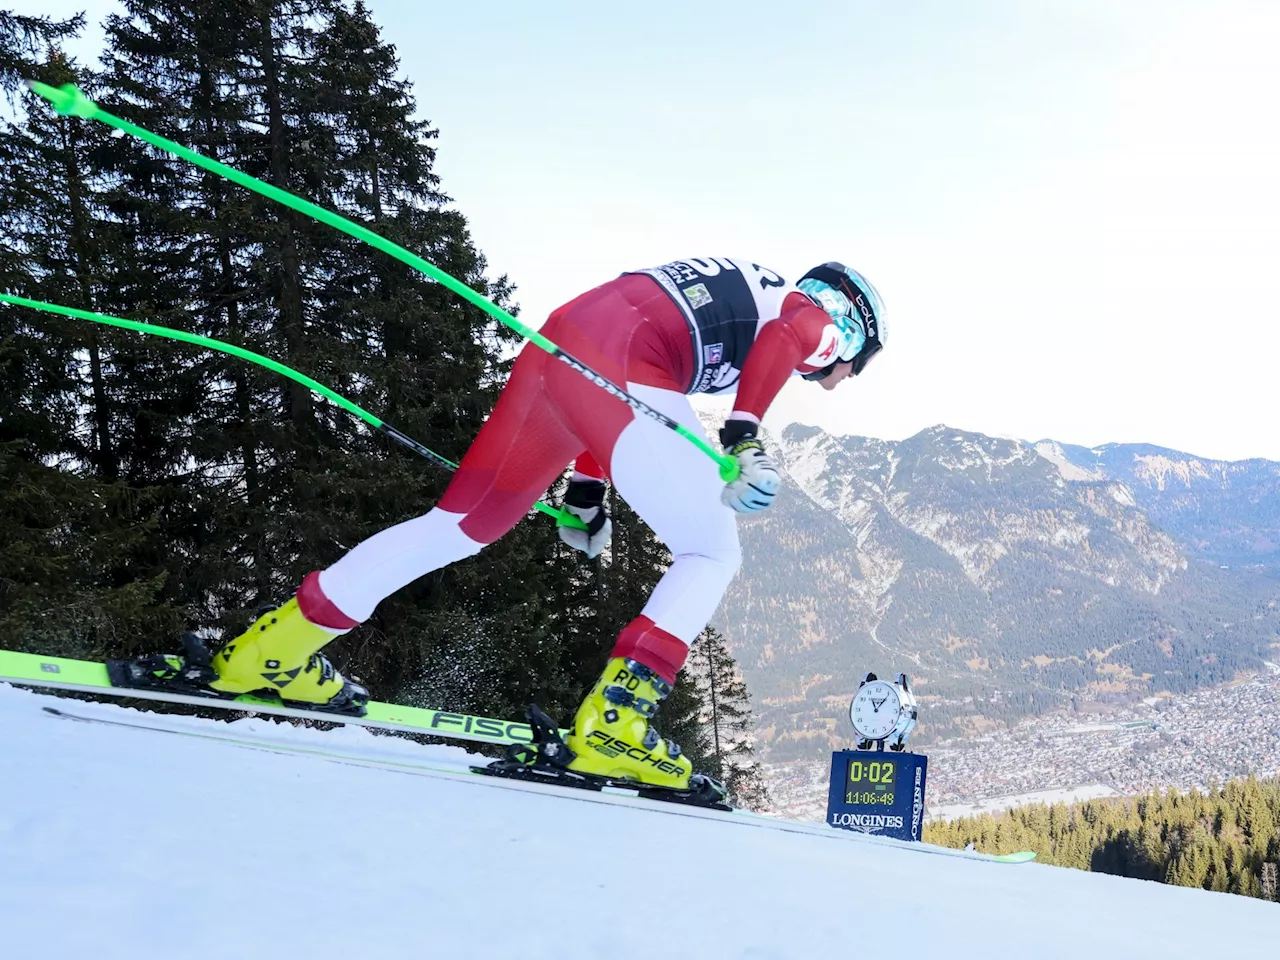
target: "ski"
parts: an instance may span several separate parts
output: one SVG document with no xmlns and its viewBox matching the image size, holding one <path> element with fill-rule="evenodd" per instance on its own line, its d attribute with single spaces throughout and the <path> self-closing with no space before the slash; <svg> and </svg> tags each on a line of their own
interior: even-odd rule
<svg viewBox="0 0 1280 960">
<path fill-rule="evenodd" d="M 682 804 L 706 809 L 735 812 L 736 808 L 722 801 L 724 794 L 718 784 L 713 787 L 705 783 L 711 779 L 696 773 L 691 779 L 691 790 L 653 787 L 647 788 L 637 782 L 587 774 L 541 765 L 524 764 L 511 760 L 500 760 L 486 765 L 470 767 L 473 773 L 531 783 L 540 783 L 571 789 L 598 792 L 609 788 L 634 791 L 641 798 L 667 803 Z"/>
<path fill-rule="evenodd" d="M 106 663 L 45 656 L 0 650 L 0 681 L 25 686 L 63 690 L 116 698 L 145 700 L 212 708 L 222 710 L 358 726 L 404 733 L 422 734 L 449 739 L 504 745 L 533 742 L 532 731 L 527 723 L 374 701 L 369 702 L 364 716 L 302 708 L 251 695 L 228 698 L 191 689 L 183 691 L 115 685 Z"/>
<path fill-rule="evenodd" d="M 569 765 L 576 755 L 565 742 L 554 722 L 537 705 L 529 705 L 528 716 L 534 741 L 531 745 L 519 744 L 508 746 L 505 759 L 472 768 L 475 773 L 532 782 L 548 783 L 579 789 L 597 791 L 607 788 L 634 789 L 643 798 L 727 811 L 735 809 L 725 801 L 727 792 L 721 783 L 703 774 L 692 774 L 688 788 L 683 789 L 640 785 L 634 782 L 572 770 Z"/>
<path fill-rule="evenodd" d="M 737 808 L 721 809 L 641 796 L 637 785 L 605 786 L 598 790 L 586 790 L 554 782 L 494 777 L 473 766 L 471 759 L 452 761 L 438 757 L 417 759 L 381 757 L 351 749 L 298 743 L 258 733 L 247 733 L 232 729 L 200 729 L 207 721 L 188 717 L 166 717 L 144 713 L 129 717 L 99 716 L 77 709 L 48 706 L 41 708 L 46 715 L 66 721 L 116 727 L 222 743 L 239 748 L 304 757 L 403 774 L 431 777 L 497 788 L 554 796 L 575 801 L 633 808 L 664 814 L 697 818 L 858 843 L 868 843 L 921 854 L 952 857 L 991 863 L 1013 864 L 1034 861 L 1036 854 L 1030 851 L 996 855 L 901 841 L 856 832 L 836 829 L 820 823 L 800 822 Z M 89 709 L 113 709 L 104 705 L 85 705 Z"/>
</svg>

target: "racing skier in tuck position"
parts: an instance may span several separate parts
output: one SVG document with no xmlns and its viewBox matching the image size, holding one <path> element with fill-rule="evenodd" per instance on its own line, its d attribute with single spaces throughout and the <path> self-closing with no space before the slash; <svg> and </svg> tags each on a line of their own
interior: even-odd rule
<svg viewBox="0 0 1280 960">
<path fill-rule="evenodd" d="M 830 389 L 862 368 L 885 344 L 882 301 L 870 282 L 837 262 L 814 267 L 795 284 L 749 260 L 691 258 L 625 274 L 557 308 L 540 331 L 569 353 L 689 430 L 702 432 L 687 395 L 738 392 L 733 410 L 718 437 L 740 467 L 739 477 L 725 485 L 712 461 L 685 439 L 642 416 L 539 348 L 522 351 L 493 411 L 462 460 L 438 507 L 364 540 L 329 568 L 310 573 L 287 604 L 266 614 L 214 656 L 212 688 L 229 695 L 274 688 L 283 700 L 350 712 L 362 710 L 368 692 L 342 677 L 318 651 L 369 617 L 382 599 L 433 570 L 477 553 L 511 529 L 572 462 L 575 468 L 563 504 L 587 529 L 558 528 L 566 544 L 594 558 L 609 541 L 612 526 L 604 505 L 608 481 L 669 548 L 674 558 L 640 615 L 620 632 L 602 676 L 577 710 L 569 739 L 570 771 L 677 791 L 689 790 L 692 766 L 676 744 L 663 740 L 650 725 L 660 702 L 669 695 L 692 642 L 706 625 L 741 562 L 735 515 L 768 508 L 779 488 L 780 476 L 757 436 L 760 418 L 793 372 Z"/>
</svg>

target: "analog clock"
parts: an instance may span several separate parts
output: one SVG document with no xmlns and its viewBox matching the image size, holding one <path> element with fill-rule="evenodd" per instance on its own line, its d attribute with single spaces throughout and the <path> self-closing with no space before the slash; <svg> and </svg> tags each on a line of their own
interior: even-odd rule
<svg viewBox="0 0 1280 960">
<path fill-rule="evenodd" d="M 916 725 L 918 714 L 917 704 L 905 674 L 899 672 L 895 683 L 878 679 L 874 673 L 867 672 L 850 705 L 850 720 L 859 737 L 858 749 L 871 749 L 873 744 L 878 742 L 883 750 L 886 741 L 890 750 L 905 751 L 905 741 Z"/>
<path fill-rule="evenodd" d="M 873 741 L 886 739 L 897 726 L 903 706 L 896 686 L 886 681 L 876 679 L 868 682 L 859 689 L 850 706 L 850 719 L 855 730 L 863 739 Z"/>
</svg>

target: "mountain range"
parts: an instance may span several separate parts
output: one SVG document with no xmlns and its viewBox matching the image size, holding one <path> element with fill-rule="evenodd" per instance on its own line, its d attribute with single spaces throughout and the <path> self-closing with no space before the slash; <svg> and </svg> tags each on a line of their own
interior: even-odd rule
<svg viewBox="0 0 1280 960">
<path fill-rule="evenodd" d="M 1091 449 L 1049 441 L 1025 442 L 935 426 L 899 442 L 829 434 L 795 423 L 768 441 L 785 477 L 776 505 L 740 525 L 745 561 L 714 622 L 724 632 L 754 695 L 762 752 L 768 760 L 819 759 L 853 738 L 846 707 L 864 671 L 909 674 L 922 711 L 918 742 L 977 732 L 1026 716 L 1220 684 L 1265 669 L 1264 660 L 1280 660 L 1280 463 L 1262 460 L 1223 463 L 1143 444 L 1114 444 Z"/>
</svg>

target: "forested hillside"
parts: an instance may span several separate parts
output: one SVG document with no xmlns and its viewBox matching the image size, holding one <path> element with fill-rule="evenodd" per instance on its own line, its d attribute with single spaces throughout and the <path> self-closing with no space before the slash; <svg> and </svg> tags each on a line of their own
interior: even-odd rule
<svg viewBox="0 0 1280 960">
<path fill-rule="evenodd" d="M 1034 849 L 1041 861 L 1066 867 L 1277 900 L 1277 868 L 1280 863 L 1280 781 L 1249 778 L 1210 788 L 1207 793 L 1170 790 L 1122 800 L 1098 800 L 1075 804 L 1031 805 L 1002 813 L 926 824 L 924 840 L 958 848 L 970 843 L 987 852 L 1008 852 L 1021 849 Z"/>
</svg>

